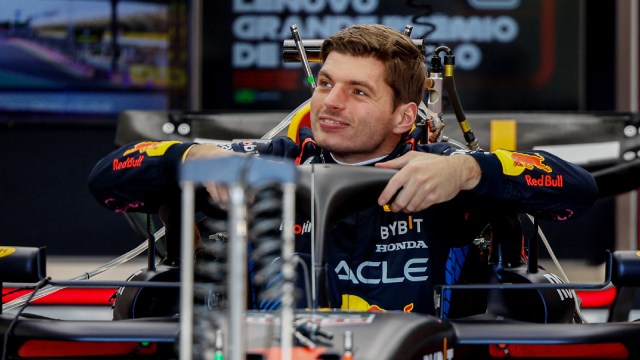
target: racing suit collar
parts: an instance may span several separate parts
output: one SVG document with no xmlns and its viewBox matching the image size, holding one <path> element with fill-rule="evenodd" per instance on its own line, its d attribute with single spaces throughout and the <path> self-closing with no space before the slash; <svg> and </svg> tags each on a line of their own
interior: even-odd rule
<svg viewBox="0 0 640 360">
<path fill-rule="evenodd" d="M 345 163 L 338 160 L 330 153 L 329 153 L 334 162 L 338 164 L 352 166 L 362 166 L 371 165 L 376 163 L 382 160 L 387 158 L 389 155 L 385 155 L 375 158 L 355 163 Z"/>
<path fill-rule="evenodd" d="M 419 128 L 415 128 L 404 138 L 403 138 L 390 154 L 380 160 L 379 162 L 382 162 L 391 160 L 401 156 L 410 151 L 414 150 L 419 141 L 421 137 L 422 130 Z"/>
<path fill-rule="evenodd" d="M 300 131 L 300 140 L 304 145 L 302 146 L 298 164 L 319 163 L 339 163 L 331 156 L 330 152 L 325 149 L 318 147 L 313 139 L 313 135 L 310 128 L 303 127 Z M 361 163 L 351 165 L 358 165 L 371 166 L 378 162 L 382 162 L 394 159 L 414 149 L 419 142 L 422 136 L 422 128 L 416 127 L 402 139 L 390 154 L 381 158 L 369 160 Z M 303 141 L 308 138 L 312 140 L 308 142 Z"/>
</svg>

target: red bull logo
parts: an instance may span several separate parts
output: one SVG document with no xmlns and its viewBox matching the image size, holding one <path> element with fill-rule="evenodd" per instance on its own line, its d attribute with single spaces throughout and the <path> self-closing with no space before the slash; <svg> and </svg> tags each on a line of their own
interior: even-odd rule
<svg viewBox="0 0 640 360">
<path fill-rule="evenodd" d="M 364 299 L 356 295 L 346 294 L 342 294 L 342 302 L 341 309 L 344 310 L 358 311 L 369 312 L 385 312 L 388 311 L 379 306 L 374 304 L 370 304 Z M 403 307 L 402 311 L 407 313 L 412 311 L 414 307 L 414 303 L 410 303 Z"/>
<path fill-rule="evenodd" d="M 502 165 L 504 175 L 518 176 L 526 170 L 530 171 L 536 169 L 549 173 L 550 173 L 554 170 L 549 166 L 544 164 L 545 158 L 538 154 L 529 154 L 504 150 L 496 150 L 495 153 Z"/>
<path fill-rule="evenodd" d="M 559 175 L 555 178 L 550 175 L 542 175 L 537 178 L 535 178 L 529 175 L 525 175 L 525 180 L 528 186 L 547 187 L 556 187 L 560 188 L 563 187 L 563 179 L 562 175 Z"/>
<path fill-rule="evenodd" d="M 546 172 L 552 172 L 551 168 L 543 163 L 545 159 L 541 155 L 535 154 L 527 154 L 515 152 L 511 154 L 511 158 L 513 161 L 514 166 L 520 166 L 524 167 L 528 170 L 532 170 L 536 168 Z"/>
<path fill-rule="evenodd" d="M 144 159 L 144 155 L 141 155 L 137 158 L 128 158 L 122 161 L 118 160 L 119 159 L 114 159 L 112 165 L 112 171 L 116 171 L 124 169 L 140 167 L 141 166 Z"/>
<path fill-rule="evenodd" d="M 127 156 L 134 153 L 145 154 L 145 153 L 151 156 L 160 156 L 164 155 L 169 147 L 176 144 L 181 143 L 178 141 L 164 141 L 160 142 L 141 142 L 136 144 L 130 149 L 126 150 L 123 154 L 123 156 Z"/>
</svg>

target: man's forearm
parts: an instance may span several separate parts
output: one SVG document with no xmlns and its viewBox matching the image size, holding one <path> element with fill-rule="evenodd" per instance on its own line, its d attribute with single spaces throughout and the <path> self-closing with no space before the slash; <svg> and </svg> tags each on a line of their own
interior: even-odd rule
<svg viewBox="0 0 640 360">
<path fill-rule="evenodd" d="M 216 145 L 212 144 L 194 144 L 187 150 L 183 160 L 186 161 L 197 159 L 212 158 L 223 156 L 227 156 L 234 152 L 222 148 Z"/>
</svg>

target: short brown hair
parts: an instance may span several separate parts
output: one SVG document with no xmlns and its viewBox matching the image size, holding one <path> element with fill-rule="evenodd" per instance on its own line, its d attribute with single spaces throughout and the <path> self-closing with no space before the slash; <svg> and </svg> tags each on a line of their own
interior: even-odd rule
<svg viewBox="0 0 640 360">
<path fill-rule="evenodd" d="M 412 102 L 420 105 L 424 92 L 424 86 L 427 76 L 423 53 L 412 41 L 408 36 L 392 28 L 378 24 L 356 25 L 344 29 L 324 40 L 321 49 L 321 56 L 323 63 L 331 51 L 354 56 L 370 56 L 383 62 L 386 70 L 385 80 L 394 92 L 393 106 L 395 110 L 400 104 Z"/>
</svg>

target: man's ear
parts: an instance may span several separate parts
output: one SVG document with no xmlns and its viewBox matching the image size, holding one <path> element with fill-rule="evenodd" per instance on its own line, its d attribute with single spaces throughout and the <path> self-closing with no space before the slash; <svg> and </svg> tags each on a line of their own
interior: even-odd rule
<svg viewBox="0 0 640 360">
<path fill-rule="evenodd" d="M 417 105 L 412 102 L 400 105 L 397 113 L 398 119 L 393 132 L 397 134 L 404 134 L 410 131 L 414 124 L 417 114 Z"/>
</svg>

